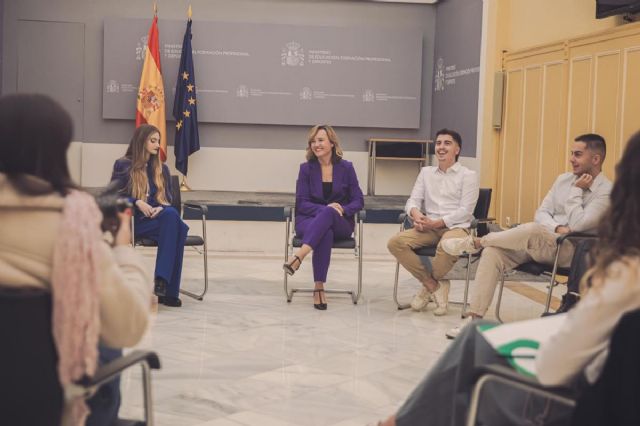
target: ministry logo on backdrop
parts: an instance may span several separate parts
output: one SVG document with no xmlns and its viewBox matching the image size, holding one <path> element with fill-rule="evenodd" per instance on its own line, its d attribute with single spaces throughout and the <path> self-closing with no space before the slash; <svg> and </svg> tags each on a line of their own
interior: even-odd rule
<svg viewBox="0 0 640 426">
<path fill-rule="evenodd" d="M 245 85 L 241 85 L 237 87 L 236 92 L 236 96 L 240 98 L 248 98 L 249 96 L 249 90 L 247 86 Z"/>
<path fill-rule="evenodd" d="M 281 66 L 304 66 L 304 62 L 305 58 L 304 51 L 300 44 L 294 41 L 288 43 L 282 48 L 281 53 Z"/>
<path fill-rule="evenodd" d="M 120 89 L 118 84 L 117 81 L 113 80 L 109 80 L 109 81 L 106 87 L 106 92 L 109 93 L 119 93 Z"/>
<path fill-rule="evenodd" d="M 366 89 L 363 93 L 362 98 L 363 102 L 374 102 L 375 100 L 375 95 L 372 89 Z"/>
<path fill-rule="evenodd" d="M 146 48 L 148 44 L 148 35 L 143 35 L 140 39 L 137 44 L 136 49 L 136 60 L 139 61 L 144 60 L 146 52 Z"/>
<path fill-rule="evenodd" d="M 311 88 L 307 87 L 304 87 L 300 93 L 300 99 L 303 100 L 312 100 L 313 96 L 313 94 Z"/>
<path fill-rule="evenodd" d="M 434 78 L 435 92 L 444 91 L 445 87 L 445 72 L 444 61 L 441 57 L 437 60 L 435 76 Z"/>
</svg>

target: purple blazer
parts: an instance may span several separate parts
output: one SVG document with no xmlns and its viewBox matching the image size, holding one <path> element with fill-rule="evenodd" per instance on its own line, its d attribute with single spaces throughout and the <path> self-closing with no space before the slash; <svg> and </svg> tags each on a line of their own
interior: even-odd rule
<svg viewBox="0 0 640 426">
<path fill-rule="evenodd" d="M 364 198 L 358 183 L 357 177 L 352 163 L 343 159 L 333 165 L 333 178 L 332 192 L 328 201 L 325 201 L 323 193 L 321 167 L 318 161 L 305 162 L 301 164 L 296 185 L 296 226 L 313 218 L 322 207 L 334 202 L 340 203 L 344 210 L 344 217 L 354 226 L 354 215 L 364 207 Z"/>
</svg>

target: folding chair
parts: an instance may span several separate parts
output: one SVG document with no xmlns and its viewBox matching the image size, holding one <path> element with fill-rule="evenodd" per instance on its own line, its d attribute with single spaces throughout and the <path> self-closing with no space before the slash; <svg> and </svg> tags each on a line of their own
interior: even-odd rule
<svg viewBox="0 0 640 426">
<path fill-rule="evenodd" d="M 492 188 L 480 188 L 479 195 L 474 211 L 473 215 L 475 219 L 472 223 L 471 228 L 474 235 L 481 236 L 485 235 L 488 231 L 487 223 L 493 221 L 493 218 L 487 218 L 491 200 Z M 471 261 L 475 255 L 465 254 L 459 257 L 466 258 L 466 275 L 463 302 L 449 302 L 453 304 L 463 304 L 462 312 L 464 315 L 467 305 Z M 400 303 L 398 299 L 399 262 L 396 262 L 395 276 L 394 281 L 393 299 L 397 306 L 397 310 L 403 310 L 410 307 L 410 303 L 404 304 Z M 435 246 L 426 246 L 413 250 L 418 256 L 435 257 L 437 245 Z M 398 218 L 400 225 L 400 232 L 413 227 L 408 223 L 409 219 L 406 213 L 401 213 Z"/>
<path fill-rule="evenodd" d="M 202 228 L 202 237 L 192 235 L 188 235 L 185 243 L 185 247 L 191 247 L 200 254 L 203 255 L 204 273 L 204 287 L 201 293 L 197 294 L 180 288 L 180 293 L 193 298 L 197 300 L 202 301 L 208 290 L 208 257 L 206 227 L 206 216 L 208 209 L 207 205 L 188 202 L 182 202 L 178 175 L 172 175 L 170 179 L 170 192 L 172 197 L 171 204 L 179 213 L 182 218 L 184 209 L 198 210 L 201 214 Z M 144 237 L 137 237 L 133 243 L 133 246 L 152 247 L 158 247 L 157 241 Z M 132 217 L 132 237 L 135 233 L 134 222 Z M 201 251 L 198 247 L 202 247 Z"/>
<path fill-rule="evenodd" d="M 514 270 L 536 276 L 548 276 L 550 277 L 543 316 L 549 313 L 552 296 L 553 288 L 560 283 L 556 280 L 557 275 L 570 276 L 572 270 L 577 266 L 573 263 L 581 261 L 574 256 L 569 267 L 559 267 L 558 262 L 561 245 L 566 240 L 572 240 L 579 244 L 580 240 L 591 239 L 597 239 L 597 236 L 591 234 L 575 232 L 560 235 L 556 240 L 557 245 L 553 265 L 548 265 L 532 261 L 518 266 Z M 500 310 L 505 279 L 509 272 L 503 272 L 499 285 L 498 298 L 496 304 L 495 315 L 499 322 L 503 322 L 500 316 Z"/>
<path fill-rule="evenodd" d="M 57 371 L 58 357 L 52 334 L 52 316 L 51 294 L 41 289 L 18 289 L 7 287 L 0 287 L 0 341 L 4 342 L 0 356 L 0 414 L 3 424 L 40 426 L 56 424 L 55 419 L 61 417 L 64 401 L 64 392 L 59 382 Z M 98 368 L 93 377 L 86 377 L 73 385 L 73 393 L 89 399 L 99 387 L 115 378 L 124 370 L 139 363 L 143 370 L 144 414 L 144 422 L 119 419 L 115 426 L 152 425 L 154 421 L 150 369 L 160 369 L 160 362 L 156 353 L 147 351 L 134 351 Z"/>
<path fill-rule="evenodd" d="M 548 387 L 541 384 L 535 379 L 518 373 L 512 369 L 501 365 L 489 365 L 478 369 L 478 377 L 472 392 L 466 426 L 475 426 L 481 409 L 480 400 L 487 384 L 492 383 L 499 383 L 509 386 L 515 391 L 529 392 L 573 408 L 571 426 L 598 426 L 602 425 L 615 426 L 627 426 L 640 424 L 640 395 L 637 391 L 637 386 L 640 381 L 640 368 L 637 361 L 640 356 L 640 347 L 637 343 L 637 337 L 640 332 L 640 309 L 626 313 L 620 320 L 611 337 L 608 356 L 602 371 L 596 382 L 578 392 L 575 388 L 563 387 Z"/>
<path fill-rule="evenodd" d="M 353 304 L 357 304 L 361 294 L 362 284 L 362 262 L 363 224 L 366 217 L 366 210 L 361 210 L 355 215 L 356 225 L 353 236 L 348 238 L 334 241 L 332 248 L 337 249 L 353 250 L 354 254 L 358 261 L 357 285 L 355 290 L 337 289 L 325 289 L 325 293 L 331 293 L 350 294 Z M 302 239 L 295 235 L 295 207 L 285 207 L 283 211 L 283 219 L 285 222 L 285 244 L 284 261 L 286 262 L 293 253 L 293 248 L 298 248 L 302 246 Z M 285 271 L 284 276 L 284 290 L 288 304 L 292 301 L 293 294 L 299 292 L 312 293 L 314 289 L 308 288 L 288 288 L 288 275 Z"/>
</svg>

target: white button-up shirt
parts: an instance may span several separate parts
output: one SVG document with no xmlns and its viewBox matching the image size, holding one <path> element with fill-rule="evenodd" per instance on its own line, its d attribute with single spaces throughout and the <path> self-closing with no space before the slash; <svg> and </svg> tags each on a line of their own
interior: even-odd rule
<svg viewBox="0 0 640 426">
<path fill-rule="evenodd" d="M 575 186 L 575 181 L 579 177 L 569 172 L 560 175 L 556 180 L 536 212 L 534 221 L 544 226 L 551 232 L 555 232 L 557 226 L 568 226 L 573 232 L 580 232 L 595 233 L 599 220 L 609 205 L 609 196 L 613 185 L 603 173 L 599 173 L 594 179 L 590 188 L 585 190 Z"/>
<path fill-rule="evenodd" d="M 436 166 L 423 167 L 415 183 L 405 207 L 406 213 L 410 215 L 412 209 L 417 208 L 432 220 L 443 219 L 447 228 L 464 228 L 469 227 L 479 194 L 479 184 L 476 172 L 469 169 L 456 162 L 456 163 L 444 172 Z"/>
</svg>

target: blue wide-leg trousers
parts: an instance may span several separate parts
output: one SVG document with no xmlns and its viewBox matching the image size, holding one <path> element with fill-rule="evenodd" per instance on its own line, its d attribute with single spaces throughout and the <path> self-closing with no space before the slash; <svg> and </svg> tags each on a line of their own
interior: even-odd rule
<svg viewBox="0 0 640 426">
<path fill-rule="evenodd" d="M 135 221 L 135 236 L 149 238 L 157 242 L 158 246 L 155 269 L 155 277 L 159 277 L 163 279 L 167 282 L 167 296 L 174 297 L 178 297 L 179 293 L 182 267 L 184 250 L 184 246 L 189 228 L 182 220 L 176 209 L 172 207 L 164 207 L 162 211 L 156 217 L 152 219 L 144 217 L 140 218 L 136 216 Z"/>
<path fill-rule="evenodd" d="M 296 224 L 296 234 L 302 238 L 302 242 L 312 247 L 313 251 L 312 260 L 314 279 L 315 282 L 326 282 L 330 259 L 333 241 L 350 237 L 354 230 L 354 225 L 342 216 L 332 207 L 324 206 L 315 217 Z"/>
</svg>

